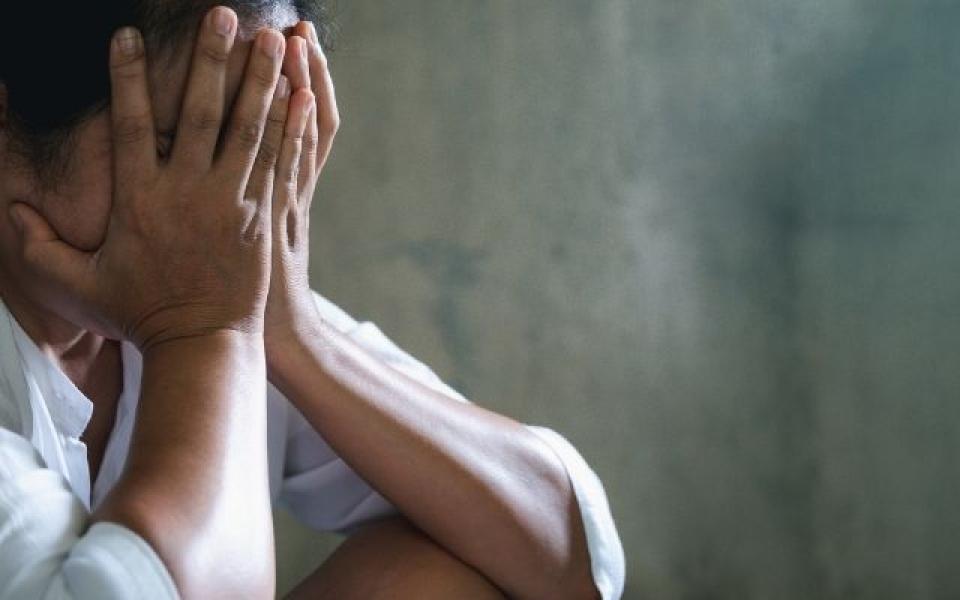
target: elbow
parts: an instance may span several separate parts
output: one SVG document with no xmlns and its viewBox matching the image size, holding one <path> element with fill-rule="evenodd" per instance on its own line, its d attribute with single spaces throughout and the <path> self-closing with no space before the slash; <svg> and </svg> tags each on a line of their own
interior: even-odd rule
<svg viewBox="0 0 960 600">
<path fill-rule="evenodd" d="M 584 556 L 569 560 L 563 568 L 556 570 L 554 575 L 541 579 L 539 589 L 530 594 L 530 598 L 548 598 L 560 600 L 601 600 L 601 595 L 593 577 L 590 557 L 584 552 Z"/>
<path fill-rule="evenodd" d="M 562 467 L 556 473 L 556 483 L 550 486 L 556 509 L 543 525 L 547 529 L 559 533 L 549 541 L 543 540 L 538 552 L 545 560 L 538 569 L 540 576 L 529 581 L 532 585 L 528 593 L 522 596 L 533 599 L 548 598 L 560 600 L 599 600 L 601 597 L 593 577 L 590 553 L 581 516 L 580 506 L 565 471 Z"/>
<path fill-rule="evenodd" d="M 550 473 L 550 487 L 556 500 L 554 505 L 558 508 L 555 515 L 558 520 L 552 525 L 566 532 L 563 541 L 554 546 L 552 568 L 543 570 L 544 574 L 549 574 L 541 584 L 541 589 L 530 597 L 578 600 L 600 600 L 601 596 L 593 577 L 591 559 L 581 508 L 571 479 L 566 467 L 556 452 L 541 440 L 539 440 L 546 471 Z"/>
</svg>

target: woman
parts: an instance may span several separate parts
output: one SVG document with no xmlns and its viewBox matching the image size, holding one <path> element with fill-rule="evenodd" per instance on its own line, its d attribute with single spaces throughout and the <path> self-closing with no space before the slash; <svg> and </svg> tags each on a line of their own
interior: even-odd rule
<svg viewBox="0 0 960 600">
<path fill-rule="evenodd" d="M 339 124 L 333 88 L 316 27 L 316 7 L 282 0 L 235 1 L 219 7 L 189 0 L 98 3 L 95 14 L 74 2 L 53 11 L 37 2 L 6 10 L 0 65 L 0 125 L 0 271 L 0 598 L 62 598 L 268 597 L 275 593 L 271 501 L 284 502 L 299 518 L 319 529 L 352 534 L 337 551 L 293 592 L 293 597 L 526 598 L 617 598 L 623 587 L 623 557 L 601 484 L 573 447 L 556 432 L 519 423 L 471 404 L 371 325 L 357 322 L 307 286 L 308 213 L 315 186 Z"/>
</svg>

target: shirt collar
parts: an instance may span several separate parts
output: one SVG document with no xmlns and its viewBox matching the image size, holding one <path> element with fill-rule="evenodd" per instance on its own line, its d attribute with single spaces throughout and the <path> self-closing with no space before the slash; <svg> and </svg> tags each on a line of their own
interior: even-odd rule
<svg viewBox="0 0 960 600">
<path fill-rule="evenodd" d="M 79 438 L 87 427 L 93 411 L 93 404 L 74 384 L 50 358 L 44 354 L 11 314 L 11 320 L 15 342 L 23 360 L 25 368 L 34 378 L 43 396 L 43 400 L 55 425 L 62 434 L 71 438 Z"/>
<path fill-rule="evenodd" d="M 19 351 L 16 345 L 13 332 L 14 319 L 7 309 L 5 304 L 0 299 L 0 394 L 9 402 L 0 401 L 0 427 L 4 427 L 30 437 L 33 431 L 30 404 L 30 396 Z"/>
</svg>

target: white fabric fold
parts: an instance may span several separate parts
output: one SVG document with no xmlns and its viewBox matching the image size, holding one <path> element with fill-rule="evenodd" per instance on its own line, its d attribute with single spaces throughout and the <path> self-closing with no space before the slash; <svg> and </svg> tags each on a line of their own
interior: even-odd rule
<svg viewBox="0 0 960 600">
<path fill-rule="evenodd" d="M 142 359 L 134 346 L 124 342 L 122 355 L 124 383 L 118 413 L 96 483 L 89 480 L 85 447 L 79 438 L 90 416 L 90 402 L 33 343 L 0 301 L 0 600 L 11 598 L 77 599 L 176 598 L 172 577 L 149 545 L 133 532 L 116 524 L 99 523 L 86 530 L 90 506 L 95 509 L 120 477 L 129 447 L 139 395 Z M 315 529 L 350 534 L 368 521 L 399 512 L 344 461 L 275 387 L 266 383 L 268 403 L 268 444 L 271 496 L 287 507 L 297 518 Z M 552 430 L 534 425 L 527 426 L 560 457 L 575 490 L 588 542 L 593 575 L 604 600 L 617 600 L 622 593 L 624 578 L 623 553 L 601 482 L 568 440 Z M 394 344 L 373 322 L 359 322 L 317 292 L 313 295 L 321 317 L 340 330 L 375 357 L 429 387 L 465 403 L 470 401 L 440 379 L 430 368 Z"/>
<path fill-rule="evenodd" d="M 85 532 L 87 512 L 61 474 L 44 466 L 39 455 L 26 439 L 7 430 L 0 428 L 0 598 L 32 600 L 124 600 L 132 598 L 147 600 L 166 600 L 178 598 L 177 590 L 165 566 L 150 546 L 134 532 L 117 524 L 97 522 Z"/>
</svg>

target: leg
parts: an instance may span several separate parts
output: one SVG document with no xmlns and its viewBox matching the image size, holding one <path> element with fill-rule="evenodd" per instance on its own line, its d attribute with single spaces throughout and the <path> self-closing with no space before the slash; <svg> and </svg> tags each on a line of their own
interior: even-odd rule
<svg viewBox="0 0 960 600">
<path fill-rule="evenodd" d="M 347 600 L 447 600 L 453 598 L 468 600 L 506 600 L 505 595 L 481 574 L 446 551 L 402 517 L 389 517 L 371 522 L 346 539 L 326 561 L 288 596 L 287 600 L 322 600 L 326 599 Z"/>
</svg>

